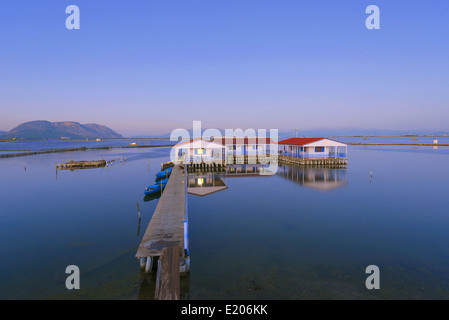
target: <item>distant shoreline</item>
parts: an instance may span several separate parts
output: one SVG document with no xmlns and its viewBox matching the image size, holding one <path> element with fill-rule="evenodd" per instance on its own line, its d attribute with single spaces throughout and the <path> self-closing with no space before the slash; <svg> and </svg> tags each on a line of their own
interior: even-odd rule
<svg viewBox="0 0 449 320">
<path fill-rule="evenodd" d="M 63 139 L 23 139 L 19 138 L 21 139 L 10 139 L 8 140 L 0 139 L 0 142 L 24 141 L 84 141 L 94 141 L 97 139 L 95 138 L 88 138 L 90 139 L 84 138 Z M 170 140 L 170 138 L 163 138 L 157 137 L 159 138 L 99 138 L 102 140 L 152 140 Z"/>
<path fill-rule="evenodd" d="M 0 154 L 0 158 L 7 158 L 52 153 L 80 151 L 93 150 L 98 150 L 102 149 L 105 150 L 125 148 L 131 149 L 132 148 L 149 148 L 168 147 L 172 147 L 174 144 L 166 144 L 162 145 L 141 145 L 119 146 L 89 147 L 69 148 L 47 149 L 45 150 L 31 151 L 24 149 L 20 150 L 26 152 L 21 152 L 4 154 Z M 395 143 L 371 142 L 343 142 L 349 145 L 384 146 L 434 146 L 449 147 L 449 144 L 445 143 L 403 143 L 399 142 Z M 357 136 L 330 136 L 330 138 L 387 138 L 404 138 L 423 137 L 421 138 L 430 137 L 449 137 L 449 135 L 400 135 L 378 136 L 365 136 L 361 135 Z M 0 142 L 33 141 L 94 141 L 97 139 L 19 139 L 14 140 L 0 140 Z M 160 137 L 156 138 L 105 138 L 101 140 L 126 140 L 130 141 L 155 140 L 166 140 L 170 141 L 170 138 L 163 138 Z M 0 151 L 21 151 L 19 150 L 13 150 L 9 149 L 1 150 Z M 283 139 L 287 137 L 279 137 L 279 139 Z"/>
<path fill-rule="evenodd" d="M 414 146 L 449 146 L 449 144 L 443 144 L 435 143 L 437 144 L 431 143 L 370 143 L 360 142 L 362 143 L 356 142 L 345 142 L 346 144 L 351 145 L 395 145 Z"/>
<path fill-rule="evenodd" d="M 419 135 L 330 135 L 328 136 L 324 135 L 320 135 L 330 138 L 407 138 L 422 137 L 420 138 L 431 137 L 449 137 L 449 134 L 432 134 L 426 135 L 423 134 Z M 0 142 L 23 141 L 95 141 L 95 138 L 84 138 L 62 139 L 56 139 L 10 139 L 6 140 L 4 139 L 0 139 Z M 146 137 L 142 138 L 138 137 L 130 138 L 124 137 L 126 138 L 99 138 L 102 140 L 131 140 L 133 141 L 138 140 L 142 141 L 149 140 L 169 140 L 170 142 L 170 137 Z M 290 138 L 293 136 L 280 136 L 277 138 L 282 139 Z M 311 136 L 299 136 L 302 137 L 313 137 Z"/>
<path fill-rule="evenodd" d="M 333 136 L 331 137 L 344 138 L 377 138 L 390 137 L 388 138 L 395 137 L 406 138 L 411 137 L 409 138 L 418 137 L 449 137 L 449 135 L 443 134 L 439 135 L 392 135 L 372 136 L 366 135 L 346 136 Z"/>
<path fill-rule="evenodd" d="M 51 149 L 39 151 L 25 152 L 5 154 L 0 154 L 0 158 L 9 158 L 14 157 L 27 156 L 52 153 L 69 152 L 79 151 L 96 150 L 101 150 L 122 149 L 126 148 L 126 149 L 149 148 L 172 147 L 174 145 L 144 145 L 142 146 L 117 146 L 95 147 L 82 147 L 78 148 L 56 149 Z"/>
</svg>

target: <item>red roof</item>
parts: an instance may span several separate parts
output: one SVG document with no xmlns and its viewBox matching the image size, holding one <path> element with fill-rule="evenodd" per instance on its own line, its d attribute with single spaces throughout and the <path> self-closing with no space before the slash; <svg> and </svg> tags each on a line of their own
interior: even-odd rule
<svg viewBox="0 0 449 320">
<path fill-rule="evenodd" d="M 291 138 L 284 140 L 278 142 L 278 144 L 287 145 L 303 145 L 322 140 L 327 138 Z"/>
<path fill-rule="evenodd" d="M 243 144 L 247 145 L 256 144 L 262 145 L 274 143 L 275 144 L 276 143 L 269 138 L 248 137 L 225 137 L 223 138 L 214 138 L 213 142 L 218 143 L 223 145 L 228 144 L 232 144 L 234 145 L 239 144 Z"/>
</svg>

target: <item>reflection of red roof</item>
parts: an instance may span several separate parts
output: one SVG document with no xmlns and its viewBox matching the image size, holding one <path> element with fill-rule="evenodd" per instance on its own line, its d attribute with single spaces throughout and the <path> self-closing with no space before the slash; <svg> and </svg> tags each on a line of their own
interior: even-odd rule
<svg viewBox="0 0 449 320">
<path fill-rule="evenodd" d="M 269 144 L 273 144 L 277 143 L 269 138 L 248 137 L 240 137 L 242 138 L 236 137 L 225 137 L 223 138 L 214 138 L 213 142 L 218 143 L 223 145 L 230 144 L 236 145 L 237 144 L 242 144 L 249 145 L 256 144 L 263 145 Z"/>
<path fill-rule="evenodd" d="M 290 139 L 283 140 L 278 142 L 278 144 L 287 145 L 304 145 L 315 142 L 320 140 L 327 139 L 325 138 L 288 138 Z"/>
</svg>

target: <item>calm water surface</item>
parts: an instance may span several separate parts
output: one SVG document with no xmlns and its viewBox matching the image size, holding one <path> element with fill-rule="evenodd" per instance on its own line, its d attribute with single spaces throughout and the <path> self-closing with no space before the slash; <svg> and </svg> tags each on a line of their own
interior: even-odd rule
<svg viewBox="0 0 449 320">
<path fill-rule="evenodd" d="M 359 299 L 449 299 L 449 214 L 446 194 L 449 177 L 449 148 L 393 146 L 350 146 L 348 168 L 335 170 L 280 167 L 277 175 L 269 177 L 228 177 L 224 179 L 229 189 L 203 197 L 188 195 L 191 273 L 183 283 L 184 296 L 193 299 Z M 168 160 L 170 148 L 93 150 L 0 159 L 0 299 L 134 299 L 151 297 L 151 280 L 140 275 L 138 261 L 133 257 L 158 201 L 143 202 L 143 189 L 153 181 L 161 163 Z M 123 156 L 128 159 L 123 165 L 119 161 L 109 168 L 55 172 L 55 163 L 72 160 L 113 159 Z M 381 290 L 370 291 L 365 288 L 365 268 L 372 264 L 379 266 L 381 274 Z M 81 273 L 81 290 L 65 290 L 65 268 L 72 264 L 79 266 Z M 139 225 L 136 202 L 140 205 L 142 218 Z"/>
<path fill-rule="evenodd" d="M 88 148 L 124 147 L 131 147 L 130 143 L 135 143 L 135 146 L 144 146 L 167 145 L 172 145 L 175 143 L 167 139 L 103 139 L 100 141 L 95 141 L 95 139 L 91 139 L 87 141 L 82 139 L 69 139 L 65 140 L 19 140 L 3 142 L 0 143 L 0 155 L 2 154 L 40 151 L 56 149 L 73 149 L 85 147 Z"/>
</svg>

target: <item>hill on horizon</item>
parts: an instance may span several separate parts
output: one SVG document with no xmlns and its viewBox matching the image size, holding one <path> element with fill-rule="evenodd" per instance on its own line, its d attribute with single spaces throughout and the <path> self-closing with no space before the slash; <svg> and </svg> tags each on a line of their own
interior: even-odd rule
<svg viewBox="0 0 449 320">
<path fill-rule="evenodd" d="M 74 139 L 97 138 L 123 138 L 122 135 L 103 125 L 95 124 L 81 124 L 77 122 L 70 121 L 60 122 L 53 122 L 38 120 L 20 124 L 20 125 L 5 133 L 0 133 L 0 138 L 9 139 L 54 139 L 69 138 Z"/>
</svg>

